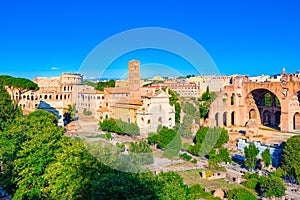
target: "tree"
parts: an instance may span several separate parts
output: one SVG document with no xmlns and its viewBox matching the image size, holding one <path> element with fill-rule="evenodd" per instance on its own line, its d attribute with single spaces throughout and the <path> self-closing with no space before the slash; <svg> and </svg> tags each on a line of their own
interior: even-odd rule
<svg viewBox="0 0 300 200">
<path fill-rule="evenodd" d="M 229 190 L 227 196 L 226 194 L 227 199 L 232 200 L 256 200 L 256 197 L 253 193 L 246 189 L 242 188 L 237 188 Z"/>
<path fill-rule="evenodd" d="M 154 134 L 149 137 L 148 138 L 148 142 L 151 144 L 157 144 L 157 147 L 163 150 L 163 155 L 169 158 L 172 158 L 178 156 L 179 151 L 181 147 L 181 139 L 180 135 L 177 130 L 170 129 L 166 127 L 163 127 L 159 132 L 158 134 Z"/>
<path fill-rule="evenodd" d="M 76 116 L 76 105 L 74 104 L 72 105 L 68 105 L 67 111 L 68 112 L 64 113 L 64 117 L 67 122 L 68 123 L 72 121 L 74 121 L 74 120 Z"/>
<path fill-rule="evenodd" d="M 202 95 L 201 98 L 202 101 L 209 101 L 210 99 L 209 85 L 208 87 L 207 85 L 206 90 Z"/>
<path fill-rule="evenodd" d="M 258 155 L 259 151 L 259 150 L 254 144 L 250 144 L 249 146 L 244 148 L 244 152 L 246 160 L 245 161 L 245 166 L 250 168 L 250 170 L 254 169 L 256 166 L 257 159 L 256 156 Z"/>
<path fill-rule="evenodd" d="M 0 78 L 3 85 L 9 87 L 11 90 L 11 96 L 14 104 L 14 108 L 16 111 L 18 103 L 21 99 L 22 94 L 23 94 L 29 91 L 37 91 L 39 88 L 37 84 L 28 79 L 22 78 L 17 78 L 9 76 L 1 76 Z M 18 99 L 15 99 L 15 93 L 17 93 L 19 97 Z"/>
<path fill-rule="evenodd" d="M 204 156 L 210 153 L 210 151 L 214 148 L 220 148 L 224 143 L 228 142 L 229 138 L 228 132 L 226 129 L 217 127 L 213 128 L 205 127 L 201 127 L 197 132 L 195 137 L 194 140 L 195 145 L 189 147 L 188 150 L 191 153 L 195 155 L 202 155 Z"/>
<path fill-rule="evenodd" d="M 95 88 L 95 89 L 100 91 L 104 91 L 104 87 L 105 88 L 115 87 L 115 80 L 110 80 L 106 81 L 102 81 L 98 82 L 96 87 Z"/>
<path fill-rule="evenodd" d="M 4 87 L 0 84 L 0 132 L 2 131 L 9 126 L 16 117 L 21 117 L 21 110 L 19 109 L 14 109 L 14 106 L 11 100 L 11 98 L 9 94 Z"/>
<path fill-rule="evenodd" d="M 263 162 L 264 162 L 266 167 L 268 167 L 271 163 L 272 162 L 271 158 L 270 149 L 268 148 L 262 152 L 262 156 Z"/>
<path fill-rule="evenodd" d="M 178 103 L 179 98 L 178 97 L 179 95 L 174 91 L 168 88 L 168 92 L 170 96 L 169 100 L 169 104 L 172 106 L 175 105 L 175 123 L 180 123 L 180 118 L 181 106 L 179 102 Z M 163 88 L 163 91 L 166 91 L 166 88 Z"/>
<path fill-rule="evenodd" d="M 133 160 L 133 162 L 143 165 L 145 164 L 149 164 L 153 163 L 154 159 L 153 160 L 153 155 L 152 150 L 149 144 L 145 141 L 140 141 L 139 143 L 133 142 L 131 142 L 128 150 L 129 154 Z"/>
<path fill-rule="evenodd" d="M 136 124 L 132 123 L 126 123 L 119 119 L 118 120 L 110 119 L 106 119 L 102 122 L 99 122 L 99 129 L 103 131 L 114 132 L 118 134 L 125 135 L 123 134 L 132 135 L 138 135 L 140 134 L 140 130 L 138 126 Z"/>
<path fill-rule="evenodd" d="M 300 172 L 299 168 L 300 158 L 300 136 L 294 136 L 290 138 L 289 138 L 284 146 L 282 154 L 282 168 L 286 171 L 288 175 L 297 179 L 298 179 L 298 183 L 300 183 Z"/>
<path fill-rule="evenodd" d="M 223 147 L 220 147 L 218 152 L 217 154 L 215 150 L 212 150 L 209 154 L 209 160 L 215 162 L 215 163 L 228 162 L 230 163 L 231 161 L 230 155 L 227 148 Z"/>
<path fill-rule="evenodd" d="M 279 197 L 281 197 L 285 195 L 285 192 L 286 188 L 284 182 L 281 178 L 277 177 L 265 177 L 260 184 L 261 190 L 263 192 L 263 196 L 268 197 L 272 197 L 274 196 L 278 198 Z"/>
<path fill-rule="evenodd" d="M 56 125 L 57 119 L 55 115 L 46 111 L 40 110 L 36 111 L 31 113 L 26 117 L 25 122 L 26 128 L 24 133 L 26 137 L 26 141 L 21 144 L 21 149 L 17 153 L 17 157 L 14 163 L 14 170 L 16 174 L 15 180 L 17 185 L 17 189 L 14 195 L 14 198 L 21 199 L 39 199 L 43 197 L 42 190 L 46 185 L 47 181 L 43 176 L 47 167 L 52 163 L 55 162 L 54 154 L 61 149 L 60 143 L 59 142 L 62 138 L 64 130 Z"/>
<path fill-rule="evenodd" d="M 84 144 L 81 140 L 73 140 L 65 136 L 60 142 L 62 144 L 61 151 L 57 151 L 54 156 L 56 162 L 52 162 L 46 169 L 44 174 L 42 176 L 46 181 L 47 187 L 42 188 L 43 196 L 49 199 L 80 199 L 84 197 L 88 197 L 90 194 L 91 182 L 95 173 L 101 172 L 103 168 L 93 156 L 89 153 Z"/>
</svg>

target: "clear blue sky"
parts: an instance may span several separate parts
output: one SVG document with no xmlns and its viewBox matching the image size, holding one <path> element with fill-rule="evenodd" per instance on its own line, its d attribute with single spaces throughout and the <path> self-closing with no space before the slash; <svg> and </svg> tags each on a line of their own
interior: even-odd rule
<svg viewBox="0 0 300 200">
<path fill-rule="evenodd" d="M 102 41 L 125 30 L 142 27 L 162 27 L 172 29 L 188 35 L 202 45 L 210 55 L 222 74 L 246 74 L 250 75 L 279 73 L 284 66 L 288 72 L 293 73 L 300 68 L 300 1 L 285 1 L 227 0 L 216 1 L 212 0 L 152 0 L 126 1 L 122 0 L 96 1 L 81 1 L 77 0 L 67 1 L 58 1 L 54 0 L 42 1 L 20 0 L 0 1 L 0 74 L 8 74 L 32 78 L 36 76 L 49 76 L 58 75 L 62 72 L 77 72 L 81 64 L 90 51 Z M 158 60 L 154 60 L 153 63 L 163 62 L 164 56 L 160 55 Z M 127 69 L 127 62 L 119 68 Z M 141 62 L 143 63 L 142 56 L 140 52 Z M 51 70 L 54 66 L 58 70 Z M 151 62 L 148 57 L 147 62 Z"/>
</svg>

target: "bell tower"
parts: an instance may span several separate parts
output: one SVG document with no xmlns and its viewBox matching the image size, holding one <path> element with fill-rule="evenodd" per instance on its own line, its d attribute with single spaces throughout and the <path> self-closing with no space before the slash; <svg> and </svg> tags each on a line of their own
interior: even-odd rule
<svg viewBox="0 0 300 200">
<path fill-rule="evenodd" d="M 140 76 L 140 62 L 136 60 L 131 60 L 133 61 L 128 62 L 128 87 L 130 94 L 130 98 L 133 99 L 140 100 L 140 83 L 141 85 Z"/>
</svg>

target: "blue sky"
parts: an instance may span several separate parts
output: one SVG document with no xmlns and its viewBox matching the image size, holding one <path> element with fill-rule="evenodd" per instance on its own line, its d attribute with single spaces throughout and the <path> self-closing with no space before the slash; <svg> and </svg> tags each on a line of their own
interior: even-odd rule
<svg viewBox="0 0 300 200">
<path fill-rule="evenodd" d="M 50 76 L 59 75 L 63 72 L 78 72 L 82 63 L 91 50 L 104 40 L 123 31 L 141 27 L 161 27 L 171 29 L 182 33 L 194 39 L 206 49 L 218 68 L 221 74 L 245 74 L 249 75 L 268 74 L 279 73 L 284 66 L 288 72 L 293 73 L 300 68 L 300 2 L 296 0 L 278 1 L 260 1 L 252 0 L 238 1 L 225 0 L 220 1 L 184 0 L 164 0 L 124 1 L 120 0 L 100 1 L 58 1 L 54 0 L 48 1 L 11 1 L 0 1 L 0 74 L 7 74 L 30 78 L 37 76 Z M 127 67 L 127 61 L 139 57 L 141 64 L 154 63 L 159 63 L 163 65 L 170 65 L 183 74 L 193 73 L 183 63 L 182 58 L 175 58 L 163 52 L 145 50 L 138 52 L 132 52 L 122 56 L 114 62 L 116 69 L 120 69 L 120 74 L 114 74 L 120 77 Z"/>
</svg>

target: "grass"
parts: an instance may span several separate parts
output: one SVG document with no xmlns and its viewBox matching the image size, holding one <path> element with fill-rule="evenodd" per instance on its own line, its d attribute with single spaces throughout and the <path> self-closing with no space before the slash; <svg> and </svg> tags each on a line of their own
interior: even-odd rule
<svg viewBox="0 0 300 200">
<path fill-rule="evenodd" d="M 201 178 L 199 173 L 201 170 L 202 169 L 197 170 L 179 171 L 178 173 L 183 179 L 184 183 L 188 185 L 189 186 L 191 186 L 195 184 L 199 184 L 203 187 L 208 189 L 212 191 L 212 190 L 221 189 L 232 189 L 238 187 L 244 187 L 234 184 L 226 183 L 228 182 L 224 179 L 209 180 Z"/>
<path fill-rule="evenodd" d="M 106 139 L 106 135 L 104 134 L 100 134 L 96 135 L 92 135 L 86 136 L 88 138 L 101 138 Z"/>
</svg>

